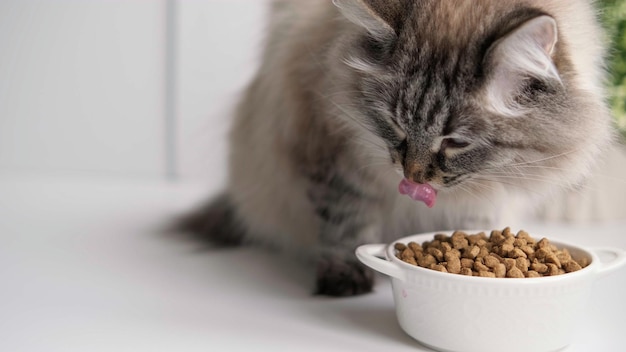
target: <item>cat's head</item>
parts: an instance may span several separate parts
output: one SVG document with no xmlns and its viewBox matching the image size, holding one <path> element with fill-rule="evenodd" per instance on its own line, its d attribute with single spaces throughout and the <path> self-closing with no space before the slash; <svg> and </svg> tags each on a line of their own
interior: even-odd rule
<svg viewBox="0 0 626 352">
<path fill-rule="evenodd" d="M 610 121 L 599 89 L 589 90 L 595 83 L 582 81 L 591 74 L 579 70 L 599 72 L 598 67 L 579 67 L 572 61 L 573 49 L 569 48 L 555 15 L 521 1 L 357 0 L 334 0 L 351 31 L 342 42 L 340 64 L 351 72 L 342 89 L 350 94 L 349 106 L 353 109 L 346 120 L 385 146 L 383 155 L 407 179 L 415 183 L 432 185 L 437 191 L 469 187 L 488 192 L 490 185 L 514 185 L 521 189 L 541 191 L 554 185 L 571 186 L 581 181 L 601 148 L 610 138 Z"/>
</svg>

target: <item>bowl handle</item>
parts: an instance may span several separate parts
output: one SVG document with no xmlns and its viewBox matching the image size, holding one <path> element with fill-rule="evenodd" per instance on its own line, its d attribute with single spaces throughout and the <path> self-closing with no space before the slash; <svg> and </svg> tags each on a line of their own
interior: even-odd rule
<svg viewBox="0 0 626 352">
<path fill-rule="evenodd" d="M 593 252 L 599 257 L 604 256 L 606 259 L 607 255 L 610 258 L 605 261 L 600 260 L 601 265 L 599 268 L 598 273 L 602 276 L 606 275 L 618 268 L 626 264 L 626 251 L 618 248 L 602 247 L 589 248 Z"/>
<path fill-rule="evenodd" d="M 375 270 L 395 278 L 405 281 L 405 274 L 404 270 L 388 260 L 383 258 L 386 245 L 384 244 L 368 244 L 359 246 L 356 250 L 356 256 L 361 262 Z"/>
</svg>

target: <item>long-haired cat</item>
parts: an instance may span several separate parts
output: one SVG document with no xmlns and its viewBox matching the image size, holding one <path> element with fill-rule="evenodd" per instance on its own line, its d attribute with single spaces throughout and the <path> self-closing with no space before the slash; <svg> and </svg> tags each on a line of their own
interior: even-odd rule
<svg viewBox="0 0 626 352">
<path fill-rule="evenodd" d="M 220 244 L 259 243 L 302 254 L 317 265 L 317 293 L 331 295 L 354 295 L 372 290 L 373 273 L 357 262 L 352 252 L 358 244 L 387 241 L 418 232 L 462 228 L 491 228 L 508 224 L 556 190 L 575 186 L 583 181 L 611 138 L 611 121 L 603 100 L 603 39 L 591 0 L 280 0 L 272 2 L 270 26 L 260 69 L 238 105 L 230 139 L 229 181 L 226 189 L 208 205 L 184 219 L 183 227 Z"/>
</svg>

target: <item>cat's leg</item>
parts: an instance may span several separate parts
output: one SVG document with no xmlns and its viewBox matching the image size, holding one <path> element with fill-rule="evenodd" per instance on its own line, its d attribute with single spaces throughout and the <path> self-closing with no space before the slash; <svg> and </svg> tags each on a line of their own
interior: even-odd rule
<svg viewBox="0 0 626 352">
<path fill-rule="evenodd" d="M 380 202 L 337 174 L 327 178 L 313 182 L 308 194 L 310 200 L 314 206 L 316 215 L 321 221 L 317 258 L 316 294 L 335 296 L 348 296 L 366 293 L 371 291 L 374 283 L 374 272 L 359 262 L 354 253 L 357 246 L 364 243 L 380 241 L 381 237 L 379 219 L 381 212 L 376 210 L 380 206 Z"/>
<path fill-rule="evenodd" d="M 322 246 L 317 261 L 316 284 L 316 294 L 334 296 L 349 296 L 363 294 L 371 291 L 374 283 L 374 272 L 370 269 L 359 262 L 354 254 L 354 250 L 361 242 L 356 240 L 352 241 L 344 241 L 340 243 L 327 239 L 322 241 Z M 345 230 L 341 230 L 332 226 L 328 226 L 323 229 L 323 237 L 346 236 Z"/>
</svg>

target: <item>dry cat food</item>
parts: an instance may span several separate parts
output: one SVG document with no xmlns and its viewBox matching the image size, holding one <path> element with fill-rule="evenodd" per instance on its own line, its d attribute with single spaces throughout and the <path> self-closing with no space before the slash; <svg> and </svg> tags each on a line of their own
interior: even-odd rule
<svg viewBox="0 0 626 352">
<path fill-rule="evenodd" d="M 450 236 L 439 234 L 435 235 L 433 240 L 425 242 L 421 245 L 413 242 L 407 244 L 395 243 L 396 257 L 410 264 L 438 271 L 471 276 L 502 278 L 527 278 L 558 275 L 576 271 L 586 267 L 589 263 L 589 258 L 573 259 L 567 249 L 558 249 L 545 238 L 538 241 L 522 230 L 515 234 L 508 227 L 501 231 L 495 230 L 488 236 L 483 232 L 476 234 L 470 234 L 460 231 L 456 231 Z"/>
</svg>

